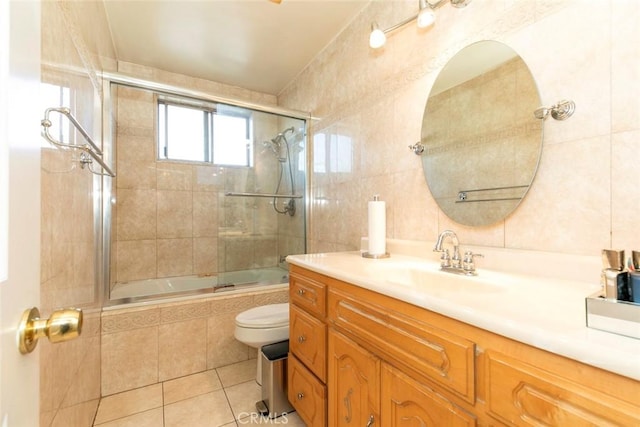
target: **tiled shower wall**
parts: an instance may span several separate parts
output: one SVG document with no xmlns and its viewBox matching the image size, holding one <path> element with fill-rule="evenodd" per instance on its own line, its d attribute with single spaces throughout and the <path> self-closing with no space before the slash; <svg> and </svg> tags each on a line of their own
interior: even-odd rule
<svg viewBox="0 0 640 427">
<path fill-rule="evenodd" d="M 458 233 L 461 243 L 596 256 L 602 248 L 640 249 L 638 212 L 640 196 L 635 189 L 640 178 L 640 32 L 640 3 L 634 0 L 474 0 L 461 10 L 446 4 L 437 10 L 436 26 L 423 32 L 411 24 L 390 35 L 384 48 L 374 51 L 366 43 L 372 21 L 384 29 L 416 13 L 418 3 L 414 0 L 374 1 L 278 96 L 280 106 L 304 110 L 321 119 L 314 125 L 314 140 L 334 138 L 340 142 L 331 156 L 347 167 L 333 171 L 317 166 L 313 173 L 313 197 L 310 218 L 310 252 L 358 248 L 360 236 L 366 235 L 366 201 L 378 193 L 387 203 L 387 238 L 434 241 L 440 231 L 450 228 Z M 424 180 L 420 159 L 406 148 L 420 139 L 424 107 L 435 78 L 447 61 L 464 46 L 485 39 L 502 41 L 513 48 L 527 63 L 536 81 L 543 106 L 568 98 L 576 102 L 576 114 L 564 122 L 547 120 L 544 126 L 544 142 L 539 168 L 530 191 L 515 212 L 495 225 L 480 227 L 463 226 L 448 219 L 438 208 Z"/>
<path fill-rule="evenodd" d="M 304 251 L 304 210 L 301 203 L 296 217 L 281 218 L 272 207 L 272 198 L 237 198 L 224 196 L 226 191 L 268 193 L 274 193 L 281 165 L 268 149 L 262 147 L 261 141 L 273 138 L 289 124 L 284 119 L 265 113 L 255 113 L 253 118 L 254 134 L 254 168 L 226 167 L 193 163 L 157 160 L 155 123 L 156 99 L 151 91 L 127 87 L 117 87 L 116 132 L 115 140 L 117 173 L 112 227 L 115 231 L 112 255 L 112 283 L 156 278 L 191 275 L 214 275 L 220 272 L 269 267 L 278 265 L 278 254 L 288 254 L 301 247 Z M 299 194 L 304 194 L 304 173 L 296 170 Z M 189 81 L 195 86 L 199 81 L 183 76 L 182 85 Z M 279 192 L 290 192 L 286 184 Z"/>
</svg>

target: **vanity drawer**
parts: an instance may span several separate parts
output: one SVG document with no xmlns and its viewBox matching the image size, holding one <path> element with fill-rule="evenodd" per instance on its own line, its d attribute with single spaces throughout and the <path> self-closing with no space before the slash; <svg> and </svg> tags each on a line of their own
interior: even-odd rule
<svg viewBox="0 0 640 427">
<path fill-rule="evenodd" d="M 297 268 L 292 266 L 290 274 L 290 302 L 298 305 L 308 311 L 322 318 L 326 316 L 326 285 L 319 281 L 315 280 L 313 276 L 320 276 L 311 272 L 305 271 L 304 276 L 297 273 Z"/>
<path fill-rule="evenodd" d="M 326 382 L 326 354 L 327 328 L 325 324 L 294 305 L 290 305 L 290 351 L 303 363 L 322 381 Z"/>
<path fill-rule="evenodd" d="M 609 395 L 569 380 L 551 372 L 536 367 L 494 351 L 486 351 L 487 372 L 486 401 L 488 413 L 497 419 L 510 425 L 527 426 L 553 425 L 564 426 L 640 426 L 640 415 L 638 408 Z M 580 363 L 576 361 L 573 370 L 580 370 Z M 589 383 L 590 378 L 584 378 L 585 383 Z"/>
<path fill-rule="evenodd" d="M 413 372 L 430 380 L 471 404 L 475 403 L 475 366 L 474 362 L 475 346 L 473 342 L 433 326 L 427 317 L 425 310 L 397 300 L 350 285 L 332 287 L 328 295 L 328 320 L 358 341 L 361 345 L 379 355 L 392 364 L 402 366 L 404 371 Z"/>
<path fill-rule="evenodd" d="M 326 427 L 326 387 L 293 355 L 289 353 L 288 366 L 288 399 L 297 411 L 302 420 L 306 423 L 307 427 Z"/>
</svg>

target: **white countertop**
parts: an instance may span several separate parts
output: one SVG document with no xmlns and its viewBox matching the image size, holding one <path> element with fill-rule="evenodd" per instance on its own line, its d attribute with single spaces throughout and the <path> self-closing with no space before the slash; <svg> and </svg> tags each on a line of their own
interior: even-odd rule
<svg viewBox="0 0 640 427">
<path fill-rule="evenodd" d="M 392 297 L 535 347 L 628 377 L 640 380 L 640 340 L 586 327 L 585 298 L 601 289 L 597 282 L 593 283 L 498 272 L 479 268 L 477 277 L 467 277 L 439 271 L 438 262 L 407 255 L 395 254 L 385 259 L 366 259 L 357 251 L 298 255 L 291 255 L 286 258 L 289 263 Z M 416 269 L 427 273 L 428 280 L 410 272 Z"/>
</svg>

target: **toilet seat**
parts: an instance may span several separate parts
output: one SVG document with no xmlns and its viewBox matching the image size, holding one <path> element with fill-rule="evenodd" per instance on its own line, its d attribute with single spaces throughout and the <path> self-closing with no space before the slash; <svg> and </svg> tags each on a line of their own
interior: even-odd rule
<svg viewBox="0 0 640 427">
<path fill-rule="evenodd" d="M 272 304 L 256 307 L 245 311 L 237 315 L 235 321 L 237 326 L 242 328 L 259 329 L 277 328 L 280 327 L 288 326 L 289 322 L 289 303 L 281 303 L 279 304 Z"/>
</svg>

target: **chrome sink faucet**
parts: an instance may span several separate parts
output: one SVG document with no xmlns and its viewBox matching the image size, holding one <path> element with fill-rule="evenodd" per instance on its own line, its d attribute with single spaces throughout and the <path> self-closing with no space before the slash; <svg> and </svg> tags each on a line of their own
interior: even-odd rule
<svg viewBox="0 0 640 427">
<path fill-rule="evenodd" d="M 443 254 L 441 257 L 441 267 L 450 267 L 459 268 L 461 261 L 459 251 L 459 241 L 457 236 L 455 232 L 451 230 L 444 230 L 438 237 L 437 241 L 433 250 L 437 252 L 442 252 Z M 451 259 L 447 250 L 442 247 L 444 242 L 448 237 L 453 245 L 454 254 Z"/>
<path fill-rule="evenodd" d="M 439 235 L 433 250 L 436 252 L 442 252 L 441 261 L 441 270 L 452 273 L 470 275 L 477 275 L 473 258 L 476 257 L 482 257 L 482 254 L 475 254 L 469 250 L 465 252 L 464 262 L 460 256 L 459 241 L 455 232 L 451 230 L 445 230 Z M 443 249 L 443 245 L 446 239 L 450 239 L 453 246 L 453 256 L 450 256 L 448 249 Z"/>
</svg>

